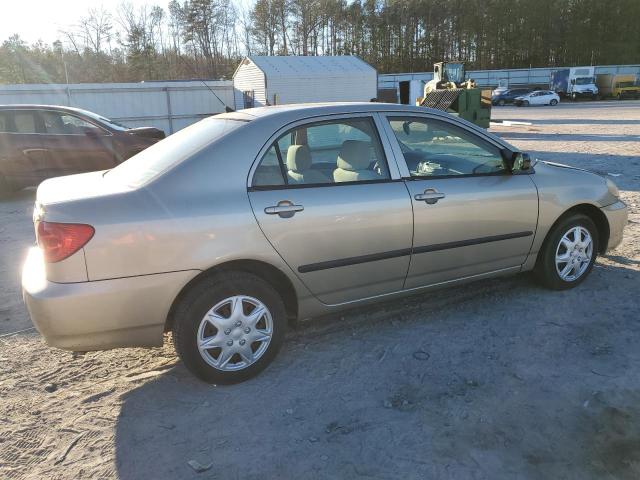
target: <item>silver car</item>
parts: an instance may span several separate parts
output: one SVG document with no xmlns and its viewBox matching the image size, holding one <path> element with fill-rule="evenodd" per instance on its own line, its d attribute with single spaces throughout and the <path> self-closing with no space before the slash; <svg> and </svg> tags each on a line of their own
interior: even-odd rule
<svg viewBox="0 0 640 480">
<path fill-rule="evenodd" d="M 256 375 L 273 360 L 281 346 L 288 322 L 437 287 L 531 270 L 543 284 L 553 289 L 573 288 L 587 277 L 597 255 L 619 244 L 628 213 L 613 182 L 583 170 L 546 162 L 536 162 L 499 138 L 467 122 L 435 110 L 391 104 L 347 103 L 257 108 L 214 116 L 176 133 L 111 170 L 50 179 L 39 185 L 34 213 L 37 244 L 30 252 L 23 271 L 23 295 L 34 323 L 51 346 L 78 351 L 162 345 L 164 332 L 171 332 L 178 355 L 196 376 L 211 383 L 234 383 Z"/>
</svg>

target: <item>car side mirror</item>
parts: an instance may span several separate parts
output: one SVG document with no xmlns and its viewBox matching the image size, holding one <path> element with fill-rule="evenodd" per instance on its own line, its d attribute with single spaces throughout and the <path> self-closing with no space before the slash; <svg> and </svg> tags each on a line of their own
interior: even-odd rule
<svg viewBox="0 0 640 480">
<path fill-rule="evenodd" d="M 531 168 L 532 162 L 529 154 L 522 152 L 514 152 L 504 148 L 501 152 L 509 170 L 512 172 L 517 171 L 526 171 Z"/>
<path fill-rule="evenodd" d="M 409 121 L 405 121 L 402 126 L 403 130 L 406 135 L 410 135 L 411 130 L 410 129 L 410 123 Z"/>
<path fill-rule="evenodd" d="M 512 167 L 512 171 L 528 171 L 531 167 L 532 164 L 530 156 L 528 153 L 519 152 L 515 152 Z"/>
</svg>

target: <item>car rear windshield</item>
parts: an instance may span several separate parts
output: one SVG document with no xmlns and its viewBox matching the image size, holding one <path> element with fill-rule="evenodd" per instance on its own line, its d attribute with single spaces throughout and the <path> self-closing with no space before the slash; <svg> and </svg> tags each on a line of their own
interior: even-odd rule
<svg viewBox="0 0 640 480">
<path fill-rule="evenodd" d="M 142 186 L 199 151 L 208 145 L 226 135 L 230 132 L 247 123 L 246 121 L 219 119 L 213 117 L 201 121 L 186 128 L 149 147 L 106 173 L 105 176 L 111 181 L 118 182 L 134 188 Z"/>
</svg>

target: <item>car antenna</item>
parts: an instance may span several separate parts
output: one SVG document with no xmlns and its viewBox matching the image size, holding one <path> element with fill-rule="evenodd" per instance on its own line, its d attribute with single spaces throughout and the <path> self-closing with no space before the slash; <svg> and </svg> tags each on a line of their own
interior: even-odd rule
<svg viewBox="0 0 640 480">
<path fill-rule="evenodd" d="M 225 106 L 225 112 L 227 113 L 234 112 L 235 110 L 228 106 L 226 104 L 213 90 L 204 80 L 200 78 L 196 78 L 196 80 L 200 81 L 218 100 L 221 104 Z M 197 74 L 194 69 L 193 66 L 186 62 L 183 58 L 179 57 L 182 62 L 187 65 L 187 66 L 191 71 L 194 76 L 198 75 Z"/>
</svg>

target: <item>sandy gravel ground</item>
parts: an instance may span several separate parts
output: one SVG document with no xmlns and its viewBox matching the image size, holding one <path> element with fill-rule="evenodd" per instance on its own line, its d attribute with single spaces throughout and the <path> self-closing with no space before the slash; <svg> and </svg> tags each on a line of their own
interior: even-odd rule
<svg viewBox="0 0 640 480">
<path fill-rule="evenodd" d="M 576 290 L 552 293 L 533 284 L 526 275 L 474 284 L 465 288 L 428 293 L 300 326 L 292 332 L 276 363 L 255 380 L 232 387 L 213 387 L 194 380 L 177 360 L 170 345 L 154 350 L 123 350 L 76 355 L 48 348 L 34 331 L 5 335 L 31 326 L 19 295 L 19 264 L 33 237 L 30 215 L 33 192 L 24 192 L 0 204 L 0 428 L 0 479 L 65 479 L 392 478 L 495 479 L 640 479 L 640 180 L 640 101 L 563 104 L 554 108 L 495 108 L 494 118 L 530 121 L 534 125 L 492 128 L 513 144 L 538 156 L 611 174 L 632 210 L 624 244 L 599 261 L 591 276 Z"/>
</svg>

